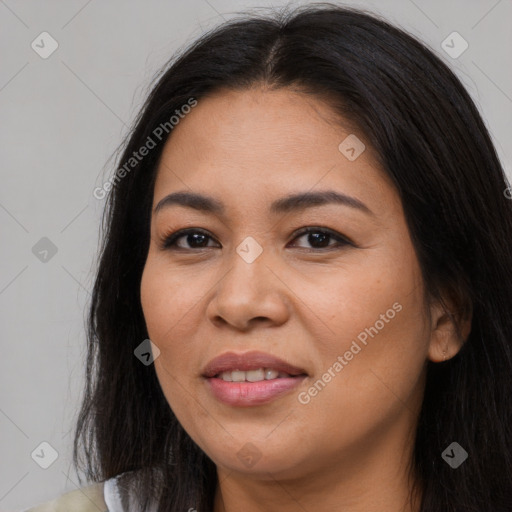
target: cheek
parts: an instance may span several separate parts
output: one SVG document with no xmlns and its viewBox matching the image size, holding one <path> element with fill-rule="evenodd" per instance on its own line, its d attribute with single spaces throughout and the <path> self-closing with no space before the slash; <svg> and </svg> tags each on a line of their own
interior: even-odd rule
<svg viewBox="0 0 512 512">
<path fill-rule="evenodd" d="M 309 389 L 300 397 L 310 417 L 320 416 L 332 429 L 318 425 L 318 433 L 339 432 L 339 424 L 350 417 L 350 425 L 344 424 L 345 436 L 354 440 L 365 431 L 368 436 L 372 429 L 384 424 L 387 418 L 404 412 L 404 405 L 412 410 L 420 403 L 423 371 L 428 349 L 428 332 L 423 306 L 423 290 L 419 268 L 412 256 L 407 262 L 405 257 L 398 261 L 382 258 L 379 266 L 373 262 L 357 272 L 345 272 L 331 273 L 329 279 L 323 279 L 323 292 L 313 295 L 317 319 L 310 324 L 319 358 L 321 371 L 311 379 Z M 312 298 L 313 288 L 305 287 L 302 296 Z M 341 440 L 334 435 L 328 442 L 336 443 Z"/>
<path fill-rule="evenodd" d="M 301 315 L 307 325 L 303 325 L 315 341 L 315 347 L 322 355 L 331 357 L 350 349 L 352 341 L 358 339 L 362 342 L 375 338 L 386 339 L 386 349 L 413 343 L 416 333 L 424 334 L 423 301 L 423 287 L 420 269 L 412 251 L 392 251 L 386 248 L 367 251 L 363 256 L 357 255 L 357 261 L 352 262 L 348 259 L 338 268 L 330 268 L 324 271 L 318 271 L 306 278 L 307 273 L 301 273 L 301 282 L 296 284 L 295 289 L 300 291 L 300 300 L 297 304 L 304 304 Z"/>
<path fill-rule="evenodd" d="M 187 417 L 188 410 L 196 410 L 189 391 L 190 387 L 189 382 L 193 375 L 194 369 L 197 364 L 197 349 L 191 341 L 190 336 L 198 322 L 194 315 L 196 305 L 200 302 L 201 294 L 196 291 L 192 282 L 187 286 L 188 277 L 186 273 L 181 273 L 169 268 L 164 259 L 150 252 L 142 275 L 140 288 L 141 302 L 149 338 L 159 347 L 160 355 L 154 362 L 155 371 L 162 390 L 171 408 L 181 421 Z"/>
<path fill-rule="evenodd" d="M 194 349 L 190 345 L 190 335 L 197 323 L 197 310 L 200 306 L 204 288 L 198 288 L 193 280 L 193 276 L 188 276 L 186 271 L 182 272 L 169 268 L 164 259 L 158 256 L 153 256 L 150 252 L 143 272 L 140 289 L 141 297 L 141 303 L 149 337 L 159 348 L 164 360 L 184 366 L 188 352 Z M 180 358 L 174 357 L 179 352 Z"/>
<path fill-rule="evenodd" d="M 179 328 L 180 324 L 186 319 L 186 315 L 200 299 L 200 293 L 194 293 L 195 285 L 187 276 L 187 271 L 171 268 L 163 255 L 156 253 L 156 250 L 150 250 L 142 275 L 140 288 L 142 308 L 150 336 L 152 331 L 155 337 L 155 341 L 162 338 L 162 334 L 167 331 L 171 336 L 173 327 Z"/>
</svg>

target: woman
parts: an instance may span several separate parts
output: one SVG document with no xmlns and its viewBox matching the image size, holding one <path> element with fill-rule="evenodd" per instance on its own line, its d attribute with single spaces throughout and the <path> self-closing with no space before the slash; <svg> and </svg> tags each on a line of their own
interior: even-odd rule
<svg viewBox="0 0 512 512">
<path fill-rule="evenodd" d="M 127 141 L 115 176 L 94 195 L 109 193 L 105 237 L 90 311 L 87 386 L 75 437 L 75 463 L 94 484 L 82 509 L 197 511 L 202 512 L 327 510 L 375 512 L 512 511 L 512 478 L 510 373 L 512 369 L 512 253 L 512 204 L 506 195 L 507 181 L 482 118 L 461 83 L 440 59 L 408 34 L 365 12 L 326 4 L 303 7 L 279 18 L 248 17 L 227 23 L 204 36 L 171 63 L 150 94 Z"/>
</svg>

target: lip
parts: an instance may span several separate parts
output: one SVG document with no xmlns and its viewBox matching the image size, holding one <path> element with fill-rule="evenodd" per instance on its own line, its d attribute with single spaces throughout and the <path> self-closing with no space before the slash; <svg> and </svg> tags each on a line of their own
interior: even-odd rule
<svg viewBox="0 0 512 512">
<path fill-rule="evenodd" d="M 212 377 L 206 379 L 206 383 L 209 390 L 216 399 L 228 405 L 239 407 L 247 407 L 265 404 L 274 400 L 281 396 L 286 394 L 301 384 L 306 377 L 306 374 L 294 377 L 273 379 L 256 382 L 227 382 L 219 378 Z"/>
<path fill-rule="evenodd" d="M 277 357 L 258 351 L 252 351 L 243 353 L 227 352 L 216 357 L 209 362 L 203 370 L 202 375 L 208 379 L 224 371 L 240 370 L 241 371 L 255 370 L 259 368 L 270 368 L 284 372 L 290 375 L 295 376 L 308 373 L 303 369 L 299 368 Z"/>
<path fill-rule="evenodd" d="M 216 399 L 228 405 L 240 407 L 246 407 L 264 404 L 274 400 L 296 388 L 307 376 L 306 371 L 269 354 L 255 351 L 240 354 L 229 352 L 223 354 L 210 361 L 202 372 L 209 390 Z M 240 370 L 244 371 L 253 370 L 260 368 L 270 368 L 287 373 L 291 376 L 256 382 L 227 382 L 215 376 L 224 371 Z"/>
</svg>

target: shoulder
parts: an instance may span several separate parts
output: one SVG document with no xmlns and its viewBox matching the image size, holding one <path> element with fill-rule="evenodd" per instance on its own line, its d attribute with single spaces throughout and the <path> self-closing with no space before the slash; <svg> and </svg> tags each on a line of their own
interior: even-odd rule
<svg viewBox="0 0 512 512">
<path fill-rule="evenodd" d="M 76 512 L 109 512 L 104 497 L 104 482 L 98 482 L 69 492 L 59 496 L 52 501 L 46 502 L 25 510 L 22 512 L 67 512 L 71 511 Z"/>
</svg>

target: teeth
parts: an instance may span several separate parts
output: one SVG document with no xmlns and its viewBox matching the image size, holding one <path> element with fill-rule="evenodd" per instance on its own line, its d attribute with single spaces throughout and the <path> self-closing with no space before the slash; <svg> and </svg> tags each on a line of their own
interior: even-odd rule
<svg viewBox="0 0 512 512">
<path fill-rule="evenodd" d="M 245 377 L 247 381 L 252 382 L 256 382 L 260 381 L 265 380 L 265 376 L 264 369 L 257 369 L 259 370 L 254 370 L 246 371 L 245 373 Z"/>
<path fill-rule="evenodd" d="M 280 373 L 278 371 L 270 369 L 266 369 L 265 372 L 265 379 L 268 380 L 274 379 L 279 377 Z"/>
<path fill-rule="evenodd" d="M 246 376 L 244 371 L 240 371 L 236 370 L 231 372 L 231 377 L 232 381 L 236 382 L 240 382 L 245 381 L 246 377 Z"/>
<path fill-rule="evenodd" d="M 257 382 L 265 380 L 269 380 L 286 377 L 290 377 L 290 375 L 284 372 L 280 372 L 270 368 L 260 368 L 255 370 L 243 371 L 238 370 L 221 372 L 217 377 L 228 382 L 242 382 L 246 381 L 251 382 Z"/>
</svg>

